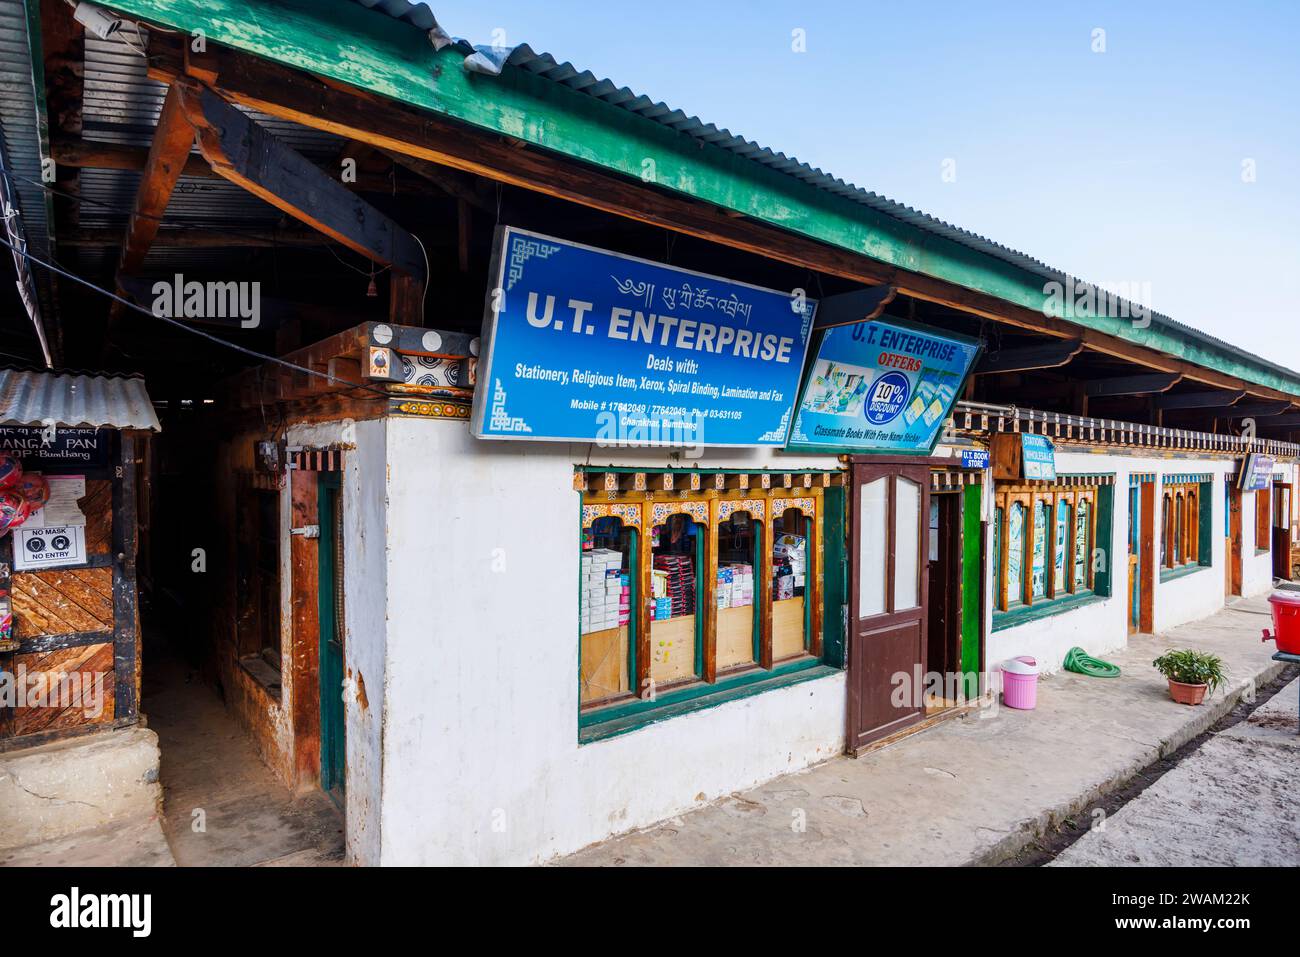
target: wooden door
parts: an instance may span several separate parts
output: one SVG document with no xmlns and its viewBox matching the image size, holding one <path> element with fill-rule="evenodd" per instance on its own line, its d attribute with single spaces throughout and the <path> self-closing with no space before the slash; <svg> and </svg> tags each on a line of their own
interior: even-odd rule
<svg viewBox="0 0 1300 957">
<path fill-rule="evenodd" d="M 853 500 L 847 748 L 851 754 L 871 742 L 901 730 L 920 720 L 924 713 L 924 688 L 920 686 L 927 658 L 926 636 L 928 589 L 928 553 L 925 518 L 929 513 L 929 467 L 924 465 L 857 464 L 853 468 Z M 905 677 L 900 693 L 897 676 Z"/>
<path fill-rule="evenodd" d="M 1242 555 L 1243 533 L 1242 508 L 1242 492 L 1233 482 L 1228 488 L 1229 534 L 1228 539 L 1228 554 L 1229 594 L 1235 596 L 1242 595 Z"/>
<path fill-rule="evenodd" d="M 1139 630 L 1141 613 L 1140 592 L 1140 557 L 1141 499 L 1139 486 L 1133 485 L 1129 491 L 1129 530 L 1127 554 L 1128 588 L 1129 601 L 1128 634 L 1134 634 Z"/>
<path fill-rule="evenodd" d="M 319 547 L 318 558 L 319 682 L 321 753 L 320 781 L 325 791 L 341 795 L 345 787 L 346 771 L 345 717 L 343 701 L 344 661 L 344 624 L 342 562 L 342 498 L 338 473 L 320 473 L 318 493 Z"/>
</svg>

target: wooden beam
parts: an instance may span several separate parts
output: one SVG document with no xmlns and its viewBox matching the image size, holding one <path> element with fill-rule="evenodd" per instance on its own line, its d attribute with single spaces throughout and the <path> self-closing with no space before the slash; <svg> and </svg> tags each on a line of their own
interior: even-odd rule
<svg viewBox="0 0 1300 957">
<path fill-rule="evenodd" d="M 738 216 L 711 205 L 658 190 L 639 181 L 598 170 L 443 117 L 214 44 L 202 54 L 194 54 L 187 45 L 163 35 L 148 75 L 163 82 L 191 73 L 205 76 L 228 100 L 280 118 L 502 182 L 779 261 L 867 284 L 894 284 L 902 294 L 1008 324 L 1062 338 L 1080 338 L 1095 351 L 1220 388 L 1243 389 L 1257 395 L 1280 398 L 1284 394 L 1168 355 L 998 298 L 874 260 Z"/>
<path fill-rule="evenodd" d="M 1206 412 L 1218 418 L 1227 418 L 1232 419 L 1250 417 L 1267 417 L 1278 416 L 1290 410 L 1292 406 L 1291 402 L 1283 400 L 1274 401 L 1241 403 L 1223 407 L 1207 409 Z"/>
<path fill-rule="evenodd" d="M 184 111 L 198 134 L 200 151 L 218 174 L 371 260 L 391 265 L 394 270 L 424 281 L 424 258 L 414 237 L 389 217 L 347 189 L 337 178 L 332 178 L 209 89 L 186 84 L 180 96 Z"/>
<path fill-rule="evenodd" d="M 983 375 L 1054 368 L 1065 365 L 1085 347 L 1082 339 L 1075 338 L 1026 347 L 1002 350 L 995 354 L 985 353 L 974 371 L 974 375 Z"/>
<path fill-rule="evenodd" d="M 194 142 L 195 132 L 185 114 L 180 87 L 174 83 L 168 89 L 139 185 L 133 211 L 129 221 L 118 265 L 118 273 L 128 275 L 138 272 L 158 231 L 175 185 L 181 175 Z"/>
<path fill-rule="evenodd" d="M 89 141 L 64 135 L 53 138 L 51 144 L 52 155 L 57 165 L 76 168 L 143 170 L 148 162 L 149 152 L 146 148 L 110 142 Z M 217 175 L 201 156 L 187 154 L 181 168 L 180 175 L 194 178 L 217 179 Z"/>
<path fill-rule="evenodd" d="M 1228 393 L 1217 391 L 1186 393 L 1168 393 L 1157 396 L 1155 401 L 1158 407 L 1165 410 L 1205 409 L 1230 406 L 1247 394 L 1241 390 Z"/>
<path fill-rule="evenodd" d="M 1087 382 L 1086 391 L 1090 397 L 1138 395 L 1165 392 L 1182 380 L 1183 375 L 1175 373 L 1126 376 Z"/>
<path fill-rule="evenodd" d="M 897 289 L 889 285 L 878 285 L 826 297 L 818 303 L 814 323 L 814 329 L 823 329 L 852 324 L 877 318 L 897 295 Z"/>
<path fill-rule="evenodd" d="M 1291 429 L 1300 428 L 1300 413 L 1291 413 L 1267 417 L 1265 421 L 1258 424 L 1262 427 L 1284 429 L 1290 430 Z"/>
</svg>

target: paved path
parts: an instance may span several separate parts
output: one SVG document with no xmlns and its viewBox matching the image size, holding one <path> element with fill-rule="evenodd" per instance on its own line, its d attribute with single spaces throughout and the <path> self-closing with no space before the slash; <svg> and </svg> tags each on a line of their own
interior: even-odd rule
<svg viewBox="0 0 1300 957">
<path fill-rule="evenodd" d="M 1064 672 L 1040 679 L 1037 711 L 1021 712 L 1000 708 L 950 721 L 858 759 L 840 758 L 718 801 L 645 830 L 603 842 L 559 861 L 579 865 L 737 864 L 760 865 L 949 865 L 993 863 L 1009 858 L 1056 823 L 1087 810 L 1092 801 L 1204 731 L 1230 709 L 1248 683 L 1272 679 L 1282 668 L 1270 659 L 1273 646 L 1260 643 L 1260 629 L 1268 623 L 1268 602 L 1260 598 L 1240 601 L 1212 616 L 1159 637 L 1134 636 L 1125 651 L 1105 657 L 1121 665 L 1125 673 L 1117 679 L 1096 679 Z M 1150 665 L 1153 658 L 1176 645 L 1220 653 L 1229 672 L 1229 689 L 1197 709 L 1171 702 L 1165 681 Z"/>
<path fill-rule="evenodd" d="M 1300 680 L 1293 681 L 1239 723 L 1213 736 L 1146 790 L 1062 852 L 1051 864 L 1060 866 L 1300 866 L 1300 820 L 1296 815 L 1296 795 L 1300 793 L 1300 715 L 1296 714 Z"/>
<path fill-rule="evenodd" d="M 179 661 L 163 652 L 146 660 L 144 708 L 160 740 L 163 793 L 163 830 L 177 864 L 184 866 L 312 865 L 341 863 L 343 852 L 343 824 L 341 815 L 326 796 L 318 790 L 292 795 L 263 763 L 250 740 L 225 709 L 213 690 L 187 671 Z M 202 810 L 203 830 L 194 830 L 195 810 Z"/>
</svg>

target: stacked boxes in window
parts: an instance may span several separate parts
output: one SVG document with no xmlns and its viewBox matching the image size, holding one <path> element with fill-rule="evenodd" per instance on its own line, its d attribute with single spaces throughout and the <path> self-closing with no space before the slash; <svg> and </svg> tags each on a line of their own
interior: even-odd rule
<svg viewBox="0 0 1300 957">
<path fill-rule="evenodd" d="M 744 563 L 735 563 L 724 566 L 730 576 L 729 607 L 740 607 L 753 605 L 753 570 L 752 565 Z M 720 600 L 719 607 L 728 607 L 722 605 Z"/>
<path fill-rule="evenodd" d="M 676 555 L 661 555 L 654 558 L 654 567 L 667 573 L 667 596 L 671 601 L 671 617 L 676 617 L 693 614 L 695 610 L 695 582 L 692 559 L 688 556 Z"/>
<path fill-rule="evenodd" d="M 597 632 L 618 627 L 623 613 L 624 577 L 621 573 L 622 555 L 617 551 L 606 549 L 594 549 L 582 555 L 580 573 L 582 581 L 581 633 Z"/>
</svg>

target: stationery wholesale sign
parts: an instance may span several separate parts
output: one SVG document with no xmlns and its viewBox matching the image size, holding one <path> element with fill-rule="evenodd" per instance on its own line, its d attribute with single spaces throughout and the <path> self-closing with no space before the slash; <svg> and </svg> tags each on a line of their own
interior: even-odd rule
<svg viewBox="0 0 1300 957">
<path fill-rule="evenodd" d="M 806 383 L 791 434 L 790 448 L 928 454 L 936 444 L 940 430 L 962 388 L 980 346 L 970 339 L 896 321 L 875 320 L 826 330 Z"/>
<path fill-rule="evenodd" d="M 501 230 L 485 317 L 484 350 L 477 377 L 472 431 L 480 438 L 583 441 L 618 446 L 784 446 L 815 312 L 815 300 L 654 263 L 509 227 Z"/>
</svg>

